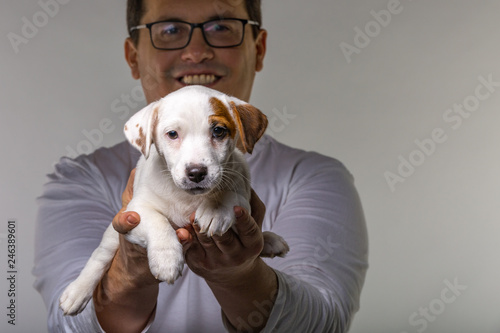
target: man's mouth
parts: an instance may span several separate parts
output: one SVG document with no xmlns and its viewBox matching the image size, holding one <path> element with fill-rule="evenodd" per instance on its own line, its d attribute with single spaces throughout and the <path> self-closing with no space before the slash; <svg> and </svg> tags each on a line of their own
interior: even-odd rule
<svg viewBox="0 0 500 333">
<path fill-rule="evenodd" d="M 217 80 L 221 78 L 217 76 L 212 74 L 197 74 L 193 75 L 186 75 L 179 78 L 180 82 L 186 85 L 209 85 L 217 81 Z"/>
</svg>

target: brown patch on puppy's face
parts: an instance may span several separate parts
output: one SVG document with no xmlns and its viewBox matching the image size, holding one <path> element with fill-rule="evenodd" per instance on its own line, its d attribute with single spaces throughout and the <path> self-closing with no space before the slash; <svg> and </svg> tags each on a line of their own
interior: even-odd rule
<svg viewBox="0 0 500 333">
<path fill-rule="evenodd" d="M 214 111 L 214 114 L 209 116 L 209 122 L 213 128 L 218 126 L 223 127 L 228 130 L 230 137 L 234 139 L 236 132 L 236 125 L 229 111 L 222 101 L 221 101 L 215 97 L 211 97 L 209 101 L 213 111 Z"/>
</svg>

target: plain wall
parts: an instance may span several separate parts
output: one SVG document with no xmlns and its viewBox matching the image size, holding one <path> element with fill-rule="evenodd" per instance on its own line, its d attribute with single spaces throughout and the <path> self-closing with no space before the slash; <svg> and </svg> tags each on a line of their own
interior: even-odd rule
<svg viewBox="0 0 500 333">
<path fill-rule="evenodd" d="M 459 0 L 434 1 L 414 0 L 264 0 L 264 27 L 269 31 L 268 50 L 263 71 L 258 74 L 251 102 L 265 112 L 271 120 L 270 133 L 287 144 L 329 155 L 342 161 L 353 173 L 364 207 L 370 238 L 370 266 L 362 295 L 360 312 L 356 316 L 350 332 L 393 333 L 434 332 L 500 332 L 500 260 L 500 230 L 498 206 L 500 195 L 499 113 L 500 99 L 500 2 Z M 123 41 L 126 36 L 125 1 L 66 1 L 48 15 L 38 1 L 2 1 L 0 13 L 0 79 L 2 163 L 0 177 L 0 332 L 45 332 L 45 310 L 41 298 L 32 287 L 34 223 L 37 208 L 35 198 L 41 194 L 41 187 L 59 157 L 114 144 L 123 140 L 122 127 L 127 117 L 145 105 L 137 82 L 133 80 L 123 57 Z M 16 326 L 8 325 L 7 221 L 16 219 L 16 292 Z M 15 47 L 11 41 L 13 34 L 26 39 Z M 27 22 L 39 24 L 37 31 L 24 28 Z"/>
</svg>

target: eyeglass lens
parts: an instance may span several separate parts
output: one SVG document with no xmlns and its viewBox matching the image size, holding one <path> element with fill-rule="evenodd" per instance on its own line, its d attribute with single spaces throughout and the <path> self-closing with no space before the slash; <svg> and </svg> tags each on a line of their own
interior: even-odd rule
<svg viewBox="0 0 500 333">
<path fill-rule="evenodd" d="M 153 44 L 156 48 L 165 49 L 173 49 L 186 47 L 189 42 L 192 27 L 189 23 L 170 21 L 154 23 L 151 27 L 151 35 Z M 235 46 L 241 43 L 243 36 L 244 23 L 237 20 L 215 20 L 204 23 L 202 27 L 203 33 L 208 44 L 214 47 L 226 47 Z"/>
</svg>

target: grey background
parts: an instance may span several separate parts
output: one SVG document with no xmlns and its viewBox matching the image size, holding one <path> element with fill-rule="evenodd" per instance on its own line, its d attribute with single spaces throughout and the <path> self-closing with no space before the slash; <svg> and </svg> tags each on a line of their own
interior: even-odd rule
<svg viewBox="0 0 500 333">
<path fill-rule="evenodd" d="M 264 27 L 269 30 L 268 51 L 263 72 L 258 74 L 251 102 L 265 112 L 271 119 L 270 133 L 287 144 L 333 156 L 344 162 L 354 175 L 364 206 L 370 237 L 370 266 L 362 296 L 361 309 L 355 318 L 351 332 L 500 332 L 499 237 L 500 158 L 498 151 L 500 112 L 500 87 L 480 88 L 479 76 L 500 83 L 500 1 L 457 1 L 401 0 L 398 6 L 394 0 L 264 0 Z M 67 1 L 59 6 L 57 13 L 45 14 L 38 1 L 2 1 L 0 13 L 0 76 L 2 171 L 0 175 L 0 332 L 45 332 L 45 309 L 40 297 L 32 287 L 33 244 L 36 197 L 58 157 L 114 144 L 124 139 L 121 129 L 127 112 L 131 114 L 145 104 L 137 82 L 132 80 L 123 56 L 123 41 L 125 37 L 125 1 Z M 7 324 L 7 220 L 17 219 L 17 322 L 15 327 Z M 26 20 L 41 26 L 16 50 L 9 39 L 12 33 L 22 36 Z M 388 172 L 398 175 L 398 167 L 405 176 L 391 188 L 384 175 Z M 389 7 L 396 13 L 378 23 L 373 15 Z M 473 110 L 458 118 L 451 108 L 464 103 Z M 343 42 L 359 48 L 347 58 L 342 51 Z M 439 142 L 432 150 L 428 140 L 437 129 Z M 412 170 L 402 164 L 403 159 L 417 164 Z M 449 283 L 462 285 L 462 290 L 449 290 Z M 428 144 L 426 153 L 415 141 Z M 479 91 L 481 100 L 474 97 Z"/>
</svg>

